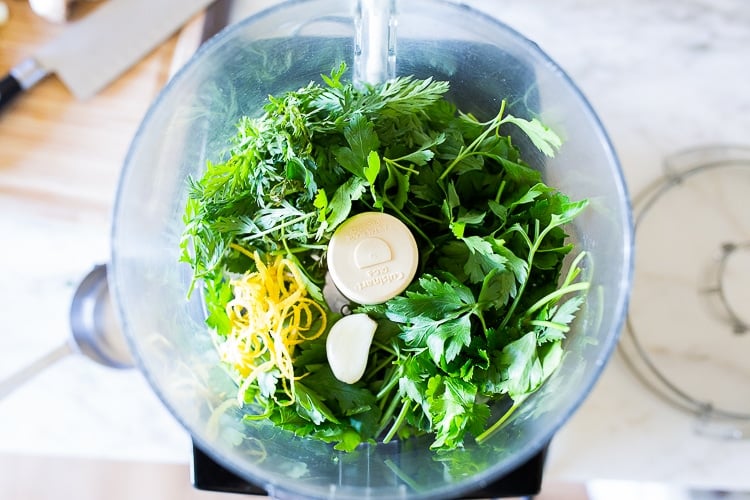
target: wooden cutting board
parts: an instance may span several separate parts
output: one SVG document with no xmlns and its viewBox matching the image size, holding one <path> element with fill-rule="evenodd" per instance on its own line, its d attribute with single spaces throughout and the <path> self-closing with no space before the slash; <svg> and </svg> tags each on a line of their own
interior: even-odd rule
<svg viewBox="0 0 750 500">
<path fill-rule="evenodd" d="M 175 35 L 95 97 L 86 101 L 77 101 L 54 76 L 49 77 L 0 112 L 0 207 L 6 212 L 11 211 L 21 216 L 29 211 L 55 218 L 76 218 L 84 214 L 108 217 L 114 195 L 120 168 L 129 144 L 147 108 L 167 81 L 177 60 L 182 63 L 197 46 L 196 27 L 202 24 L 197 15 L 180 33 Z M 65 27 L 41 19 L 32 12 L 26 0 L 9 0 L 10 17 L 8 22 L 0 27 L 0 72 L 4 73 L 33 51 L 34 47 L 51 39 Z"/>
</svg>

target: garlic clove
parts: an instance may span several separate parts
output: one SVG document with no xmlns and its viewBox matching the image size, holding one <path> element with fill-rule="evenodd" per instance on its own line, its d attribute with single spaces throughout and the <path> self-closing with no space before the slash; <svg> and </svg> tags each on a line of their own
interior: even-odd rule
<svg viewBox="0 0 750 500">
<path fill-rule="evenodd" d="M 337 379 L 348 384 L 354 384 L 362 378 L 368 361 L 370 347 L 378 324 L 365 313 L 357 313 L 343 317 L 333 324 L 329 332 L 326 343 L 326 352 L 330 368 Z"/>
</svg>

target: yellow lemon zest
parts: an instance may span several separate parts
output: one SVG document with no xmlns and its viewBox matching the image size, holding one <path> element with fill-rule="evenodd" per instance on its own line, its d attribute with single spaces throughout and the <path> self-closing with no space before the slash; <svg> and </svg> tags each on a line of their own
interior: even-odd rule
<svg viewBox="0 0 750 500">
<path fill-rule="evenodd" d="M 302 377 L 295 377 L 293 362 L 295 347 L 301 343 L 318 338 L 324 333 L 326 326 L 326 312 L 320 304 L 307 296 L 307 291 L 301 273 L 294 262 L 279 255 L 269 262 L 264 262 L 257 252 L 252 253 L 237 244 L 231 247 L 253 259 L 256 270 L 231 281 L 235 297 L 225 305 L 232 330 L 218 347 L 221 359 L 235 369 L 241 378 L 238 396 L 240 404 L 244 403 L 244 395 L 251 384 L 263 373 L 278 370 L 282 389 L 289 399 L 278 404 L 291 404 L 295 402 L 294 380 Z"/>
</svg>

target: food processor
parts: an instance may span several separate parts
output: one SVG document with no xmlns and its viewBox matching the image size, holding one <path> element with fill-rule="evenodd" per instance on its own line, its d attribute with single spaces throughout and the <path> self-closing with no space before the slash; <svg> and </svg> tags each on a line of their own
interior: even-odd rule
<svg viewBox="0 0 750 500">
<path fill-rule="evenodd" d="M 483 491 L 486 496 L 534 494 L 540 487 L 545 450 L 556 432 L 584 401 L 611 355 L 624 320 L 631 281 L 633 230 L 627 191 L 617 157 L 595 112 L 568 76 L 532 42 L 499 21 L 466 6 L 443 0 L 309 0 L 284 2 L 229 27 L 207 42 L 167 85 L 150 108 L 132 142 L 121 174 L 113 216 L 110 285 L 119 321 L 140 368 L 163 403 L 192 436 L 198 462 L 193 478 L 198 487 L 266 494 L 276 498 L 465 498 Z M 200 293 L 188 294 L 192 276 L 189 266 L 179 261 L 189 177 L 200 177 L 207 163 L 222 159 L 240 116 L 259 116 L 267 97 L 303 87 L 343 63 L 347 64 L 355 81 L 372 84 L 402 74 L 451 82 L 447 97 L 463 111 L 485 120 L 494 116 L 504 98 L 512 115 L 539 119 L 563 138 L 563 146 L 553 159 L 545 157 L 526 139 L 513 137 L 528 163 L 540 169 L 544 181 L 575 199 L 588 198 L 589 206 L 567 230 L 572 242 L 587 253 L 583 275 L 591 283 L 586 302 L 566 338 L 564 361 L 550 379 L 515 411 L 501 429 L 480 445 L 471 441 L 453 451 L 431 451 L 428 440 L 419 438 L 358 446 L 352 453 L 334 450 L 332 445 L 304 438 L 259 422 L 243 422 L 241 411 L 226 401 L 236 400 L 236 386 L 221 365 L 207 328 Z"/>
</svg>

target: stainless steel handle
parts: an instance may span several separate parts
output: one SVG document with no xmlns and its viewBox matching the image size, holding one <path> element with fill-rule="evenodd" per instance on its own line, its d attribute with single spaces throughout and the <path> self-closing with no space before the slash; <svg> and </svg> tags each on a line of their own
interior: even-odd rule
<svg viewBox="0 0 750 500">
<path fill-rule="evenodd" d="M 8 395 L 48 367 L 60 360 L 75 352 L 73 347 L 70 342 L 66 342 L 30 364 L 0 382 L 0 401 Z"/>
</svg>

